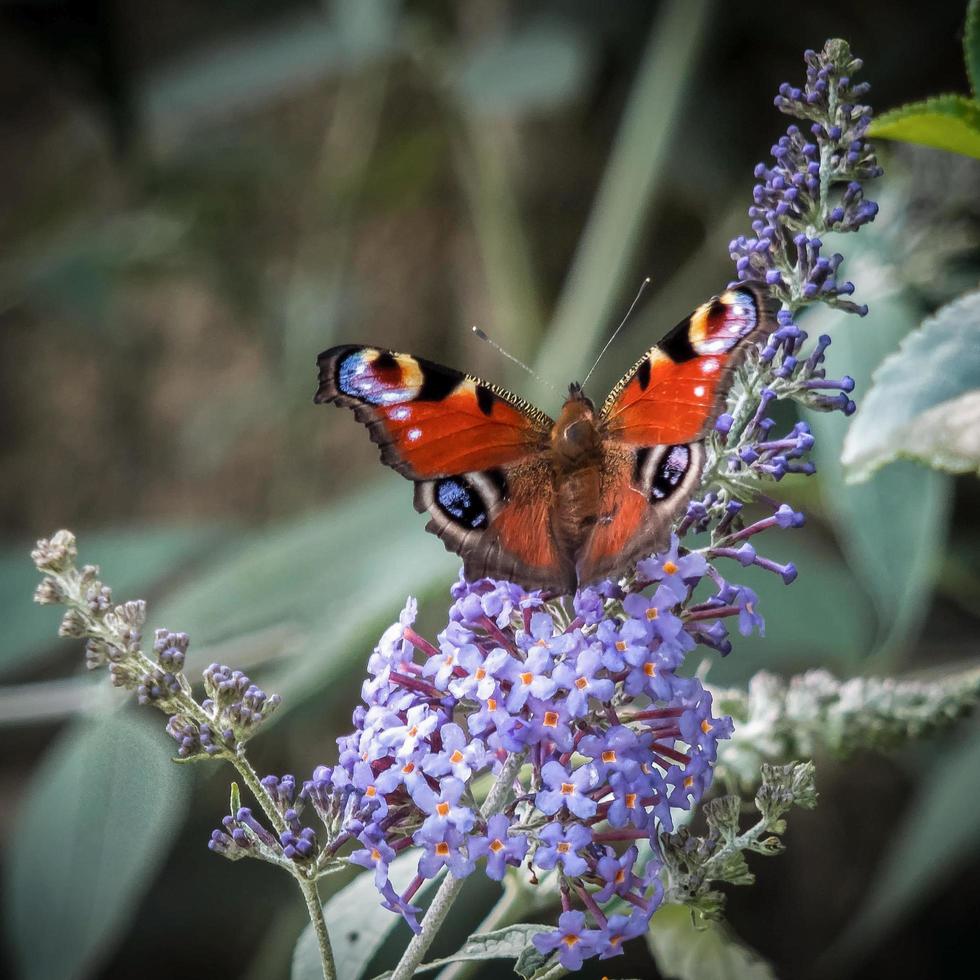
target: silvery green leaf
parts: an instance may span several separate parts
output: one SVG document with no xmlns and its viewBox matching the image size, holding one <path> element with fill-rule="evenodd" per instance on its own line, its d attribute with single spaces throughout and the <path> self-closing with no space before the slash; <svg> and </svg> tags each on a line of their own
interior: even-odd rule
<svg viewBox="0 0 980 980">
<path fill-rule="evenodd" d="M 153 880 L 182 821 L 191 783 L 190 772 L 170 764 L 166 736 L 125 711 L 82 720 L 67 728 L 45 758 L 29 786 L 11 835 L 17 846 L 9 850 L 4 884 L 6 932 L 17 962 L 21 980 L 77 980 L 91 975 L 111 953 L 139 906 L 139 899 Z"/>
<path fill-rule="evenodd" d="M 423 964 L 416 972 L 434 969 L 456 962 L 492 959 L 509 959 L 518 960 L 531 945 L 532 937 L 547 928 L 539 924 L 529 924 L 519 923 L 490 932 L 471 935 L 461 948 L 451 955 Z"/>
<path fill-rule="evenodd" d="M 774 972 L 760 955 L 741 942 L 723 921 L 695 922 L 695 916 L 688 907 L 677 905 L 666 905 L 661 907 L 653 917 L 647 936 L 647 942 L 661 975 L 668 980 L 774 980 Z"/>
<path fill-rule="evenodd" d="M 909 458 L 946 471 L 980 473 L 980 290 L 966 294 L 944 307 L 905 337 L 898 349 L 885 358 L 874 372 L 873 382 L 845 438 L 842 459 L 851 479 L 865 480 L 880 467 L 900 458 Z"/>
</svg>

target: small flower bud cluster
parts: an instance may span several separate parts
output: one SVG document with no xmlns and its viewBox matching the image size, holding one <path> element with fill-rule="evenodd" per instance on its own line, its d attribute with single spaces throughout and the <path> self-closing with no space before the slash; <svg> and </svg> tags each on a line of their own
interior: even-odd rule
<svg viewBox="0 0 980 980">
<path fill-rule="evenodd" d="M 282 703 L 279 694 L 267 695 L 242 672 L 213 662 L 204 672 L 204 684 L 207 697 L 200 706 L 211 716 L 215 728 L 229 744 L 242 744 L 252 736 L 257 728 Z"/>
<path fill-rule="evenodd" d="M 60 530 L 51 539 L 39 541 L 31 554 L 39 571 L 46 573 L 34 596 L 42 604 L 60 603 L 67 607 L 59 631 L 60 635 L 86 639 L 85 660 L 90 670 L 107 666 L 113 685 L 135 692 L 139 704 L 150 704 L 170 715 L 166 730 L 178 744 L 178 759 L 202 758 L 236 752 L 280 703 L 279 695 L 266 695 L 242 673 L 214 663 L 203 673 L 207 698 L 200 706 L 194 699 L 184 671 L 189 643 L 188 634 L 160 629 L 154 635 L 151 659 L 141 651 L 147 608 L 142 600 L 113 605 L 111 590 L 99 580 L 97 565 L 76 569 L 77 549 L 74 534 Z"/>
<path fill-rule="evenodd" d="M 317 837 L 312 828 L 302 826 L 300 818 L 307 801 L 297 790 L 295 778 L 291 775 L 282 776 L 268 775 L 260 781 L 272 806 L 281 819 L 282 829 L 277 836 L 257 819 L 250 808 L 235 805 L 232 814 L 222 820 L 223 829 L 213 830 L 208 846 L 211 850 L 231 859 L 247 856 L 258 857 L 276 862 L 288 861 L 307 865 L 318 852 Z"/>
<path fill-rule="evenodd" d="M 944 730 L 975 709 L 980 699 L 980 669 L 975 667 L 933 678 L 894 678 L 856 677 L 841 681 L 825 670 L 811 670 L 787 680 L 763 670 L 752 677 L 746 690 L 715 690 L 716 701 L 734 716 L 736 728 L 719 769 L 726 786 L 735 791 L 753 785 L 762 764 L 829 753 L 842 756 L 869 750 L 885 750 L 913 739 L 931 737 Z"/>
</svg>

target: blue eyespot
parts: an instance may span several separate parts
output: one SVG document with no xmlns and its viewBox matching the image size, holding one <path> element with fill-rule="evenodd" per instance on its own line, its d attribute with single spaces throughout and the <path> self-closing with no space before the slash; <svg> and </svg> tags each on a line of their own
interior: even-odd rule
<svg viewBox="0 0 980 980">
<path fill-rule="evenodd" d="M 691 455 L 689 447 L 685 445 L 676 445 L 668 448 L 659 462 L 651 484 L 651 498 L 657 500 L 663 500 L 670 496 L 678 487 L 690 467 Z"/>
<path fill-rule="evenodd" d="M 479 495 L 469 482 L 462 478 L 450 477 L 438 481 L 435 488 L 435 496 L 441 510 L 451 519 L 472 529 L 486 526 L 488 521 L 487 509 Z"/>
</svg>

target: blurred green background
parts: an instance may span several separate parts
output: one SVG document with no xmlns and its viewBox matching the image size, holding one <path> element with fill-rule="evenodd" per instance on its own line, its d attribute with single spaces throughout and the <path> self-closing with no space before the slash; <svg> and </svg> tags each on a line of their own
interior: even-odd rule
<svg viewBox="0 0 980 980">
<path fill-rule="evenodd" d="M 31 540 L 65 526 L 79 533 L 83 560 L 99 562 L 118 598 L 147 596 L 153 624 L 191 632 L 196 669 L 216 658 L 244 669 L 287 702 L 251 751 L 259 771 L 306 773 L 332 755 L 356 699 L 365 657 L 410 592 L 423 600 L 422 631 L 439 630 L 457 561 L 423 531 L 407 483 L 376 464 L 376 451 L 350 417 L 312 406 L 316 352 L 338 341 L 370 342 L 429 356 L 511 386 L 550 412 L 558 399 L 471 336 L 474 322 L 560 387 L 582 372 L 646 275 L 654 279 L 640 312 L 596 372 L 597 397 L 661 332 L 730 279 L 727 240 L 746 228 L 753 167 L 786 126 L 771 102 L 779 81 L 802 79 L 802 50 L 841 35 L 865 61 L 876 109 L 966 87 L 960 47 L 964 4 L 955 0 L 771 5 L 639 0 L 269 3 L 252 0 L 24 0 L 0 4 L 0 320 L 0 527 L 0 697 L 5 974 L 33 978 L 165 976 L 284 977 L 305 914 L 288 878 L 262 865 L 223 863 L 204 847 L 227 805 L 228 773 L 172 767 L 160 717 L 121 711 L 104 678 L 83 676 L 79 643 L 56 640 L 57 612 L 32 606 Z M 792 820 L 786 855 L 758 866 L 759 883 L 730 897 L 730 922 L 787 977 L 819 976 L 826 948 L 847 949 L 831 976 L 942 976 L 972 938 L 979 895 L 976 740 L 967 727 L 895 753 L 820 764 L 821 806 Z M 743 641 L 708 675 L 714 683 L 741 683 L 762 666 L 787 674 L 820 665 L 842 674 L 924 671 L 975 659 L 980 584 L 976 482 L 895 463 L 864 487 L 846 487 L 836 464 L 844 420 L 816 418 L 821 475 L 779 488 L 811 516 L 806 530 L 778 537 L 769 551 L 802 571 L 793 587 L 745 574 L 763 596 L 768 636 Z M 874 367 L 927 314 L 979 278 L 980 164 L 940 152 L 882 144 L 881 220 L 840 245 L 869 317 L 816 312 L 806 328 L 834 333 L 830 368 L 866 384 Z M 447 951 L 481 918 L 491 891 L 472 886 Z M 655 976 L 641 947 L 615 966 L 615 976 Z"/>
</svg>

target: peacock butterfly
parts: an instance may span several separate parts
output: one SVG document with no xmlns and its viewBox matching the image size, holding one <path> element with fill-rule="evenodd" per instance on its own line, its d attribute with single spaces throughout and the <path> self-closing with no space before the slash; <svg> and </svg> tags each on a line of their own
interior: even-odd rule
<svg viewBox="0 0 980 980">
<path fill-rule="evenodd" d="M 703 440 L 723 408 L 734 370 L 748 348 L 776 328 L 772 304 L 765 292 L 752 284 L 740 284 L 703 304 L 650 349 L 614 387 L 599 411 L 577 383 L 572 383 L 557 422 L 514 394 L 456 370 L 423 359 L 373 347 L 346 345 L 331 348 L 318 356 L 319 384 L 314 401 L 350 407 L 381 449 L 381 460 L 415 482 L 415 508 L 431 515 L 426 529 L 439 535 L 448 549 L 462 555 L 467 579 L 489 576 L 565 594 L 584 584 L 615 575 L 637 559 L 667 546 L 672 525 L 699 485 L 705 455 Z"/>
</svg>

